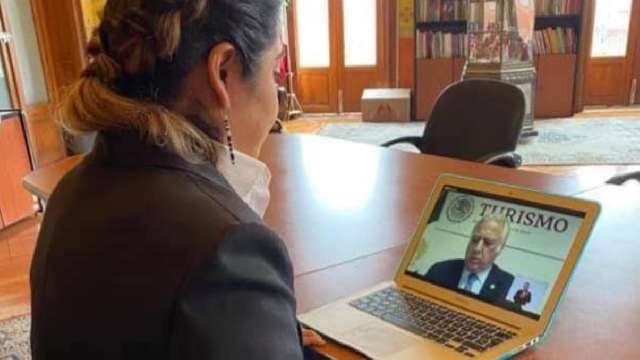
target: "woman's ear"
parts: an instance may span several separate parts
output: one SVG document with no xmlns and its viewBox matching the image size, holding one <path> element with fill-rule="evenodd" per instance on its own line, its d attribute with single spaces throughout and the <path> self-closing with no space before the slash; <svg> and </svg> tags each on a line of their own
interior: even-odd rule
<svg viewBox="0 0 640 360">
<path fill-rule="evenodd" d="M 227 42 L 223 42 L 213 47 L 209 52 L 207 60 L 207 64 L 209 83 L 215 95 L 217 103 L 221 109 L 230 109 L 231 105 L 230 97 L 228 87 L 229 72 L 233 71 L 232 66 L 232 60 L 236 57 L 236 52 L 234 46 Z"/>
</svg>

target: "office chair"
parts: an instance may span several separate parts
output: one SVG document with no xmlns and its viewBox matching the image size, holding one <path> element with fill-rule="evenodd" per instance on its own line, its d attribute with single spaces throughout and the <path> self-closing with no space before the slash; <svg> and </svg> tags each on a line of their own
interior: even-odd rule
<svg viewBox="0 0 640 360">
<path fill-rule="evenodd" d="M 522 158 L 515 151 L 523 124 L 525 109 L 525 100 L 523 92 L 516 86 L 502 81 L 483 79 L 469 79 L 452 84 L 442 92 L 437 100 L 432 113 L 427 123 L 422 137 L 403 137 L 387 142 L 381 146 L 387 147 L 401 143 L 412 143 L 421 153 L 454 158 L 513 168 L 519 167 L 522 163 Z"/>
<path fill-rule="evenodd" d="M 634 172 L 626 174 L 618 175 L 613 177 L 607 181 L 607 184 L 615 185 L 619 185 L 620 186 L 624 184 L 629 181 L 636 180 L 634 181 L 640 182 L 640 171 L 636 172 Z"/>
</svg>

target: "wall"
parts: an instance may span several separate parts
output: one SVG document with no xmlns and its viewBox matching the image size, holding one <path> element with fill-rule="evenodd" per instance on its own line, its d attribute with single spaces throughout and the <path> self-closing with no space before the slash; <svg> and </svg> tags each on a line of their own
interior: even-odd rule
<svg viewBox="0 0 640 360">
<path fill-rule="evenodd" d="M 84 24 L 86 35 L 89 39 L 92 31 L 99 25 L 101 18 L 103 9 L 106 3 L 106 0 L 82 0 L 81 2 Z"/>
<path fill-rule="evenodd" d="M 397 76 L 399 87 L 404 88 L 409 88 L 413 89 L 415 86 L 415 27 L 414 4 L 414 0 L 398 0 L 398 76 Z"/>
</svg>

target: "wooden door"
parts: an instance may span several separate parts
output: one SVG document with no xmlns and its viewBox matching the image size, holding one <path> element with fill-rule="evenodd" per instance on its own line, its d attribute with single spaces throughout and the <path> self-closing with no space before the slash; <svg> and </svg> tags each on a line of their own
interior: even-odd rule
<svg viewBox="0 0 640 360">
<path fill-rule="evenodd" d="M 18 16 L 28 3 L 13 1 L 3 1 L 0 5 L 0 219 L 0 227 L 9 226 L 31 215 L 35 212 L 33 197 L 21 186 L 23 177 L 27 175 L 32 169 L 32 165 L 23 118 L 21 108 L 27 98 L 39 91 L 32 86 L 25 89 L 15 54 L 15 40 L 24 37 L 25 24 L 20 23 L 20 33 L 16 34 L 9 29 L 7 18 L 12 15 Z M 26 75 L 35 77 L 35 74 L 27 73 Z"/>
<path fill-rule="evenodd" d="M 289 30 L 292 55 L 292 65 L 296 72 L 296 92 L 306 113 L 359 112 L 362 93 L 365 88 L 389 87 L 389 57 L 387 53 L 389 38 L 386 28 L 390 22 L 388 0 L 294 0 L 289 15 Z"/>
<path fill-rule="evenodd" d="M 33 197 L 22 187 L 22 179 L 31 172 L 31 167 L 25 135 L 21 121 L 17 114 L 7 117 L 0 117 L 0 153 L 2 156 L 0 159 L 0 180 L 0 212 L 5 225 L 11 225 L 35 213 Z"/>
<path fill-rule="evenodd" d="M 76 24 L 71 18 L 74 12 L 73 2 L 45 3 L 41 0 L 22 1 L 18 0 L 9 0 L 0 2 L 0 28 L 11 39 L 2 45 L 2 54 L 7 66 L 7 71 L 14 80 L 13 84 L 16 94 L 12 108 L 21 110 L 24 114 L 30 149 L 34 165 L 38 167 L 46 166 L 64 157 L 66 153 L 61 131 L 58 126 L 55 117 L 55 104 L 62 93 L 62 89 L 79 76 L 81 67 L 79 60 L 74 62 L 72 58 L 82 52 L 78 40 L 82 34 L 69 24 Z M 75 47 L 68 44 L 76 44 Z"/>
<path fill-rule="evenodd" d="M 323 113 L 336 112 L 338 105 L 338 76 L 337 65 L 338 61 L 337 46 L 338 41 L 335 22 L 330 20 L 337 15 L 337 9 L 334 0 L 297 0 L 292 2 L 292 6 L 289 15 L 289 30 L 292 67 L 296 73 L 296 85 L 295 90 L 305 112 Z"/>
<path fill-rule="evenodd" d="M 586 68 L 585 95 L 585 105 L 626 105 L 636 102 L 633 95 L 634 81 L 634 69 L 635 57 L 640 55 L 637 51 L 638 34 L 640 30 L 640 0 L 620 0 L 616 1 L 604 0 L 595 0 L 594 26 L 589 35 L 593 36 L 591 53 Z"/>
</svg>

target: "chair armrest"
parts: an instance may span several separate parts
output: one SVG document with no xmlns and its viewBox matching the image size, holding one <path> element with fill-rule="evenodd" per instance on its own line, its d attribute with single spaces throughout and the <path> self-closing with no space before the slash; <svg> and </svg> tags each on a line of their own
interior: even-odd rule
<svg viewBox="0 0 640 360">
<path fill-rule="evenodd" d="M 496 153 L 487 155 L 477 159 L 477 162 L 481 162 L 487 164 L 505 167 L 510 168 L 519 168 L 522 164 L 522 157 L 514 152 L 507 152 L 505 153 Z"/>
<path fill-rule="evenodd" d="M 270 131 L 271 134 L 282 134 L 284 131 L 284 127 L 282 121 L 278 119 L 278 120 L 275 121 L 274 125 Z"/>
<path fill-rule="evenodd" d="M 413 145 L 418 149 L 420 149 L 421 141 L 422 143 L 422 138 L 420 137 L 410 136 L 412 137 L 403 137 L 399 138 L 386 142 L 380 146 L 386 147 L 390 147 L 390 146 L 402 143 L 408 143 Z"/>
</svg>

